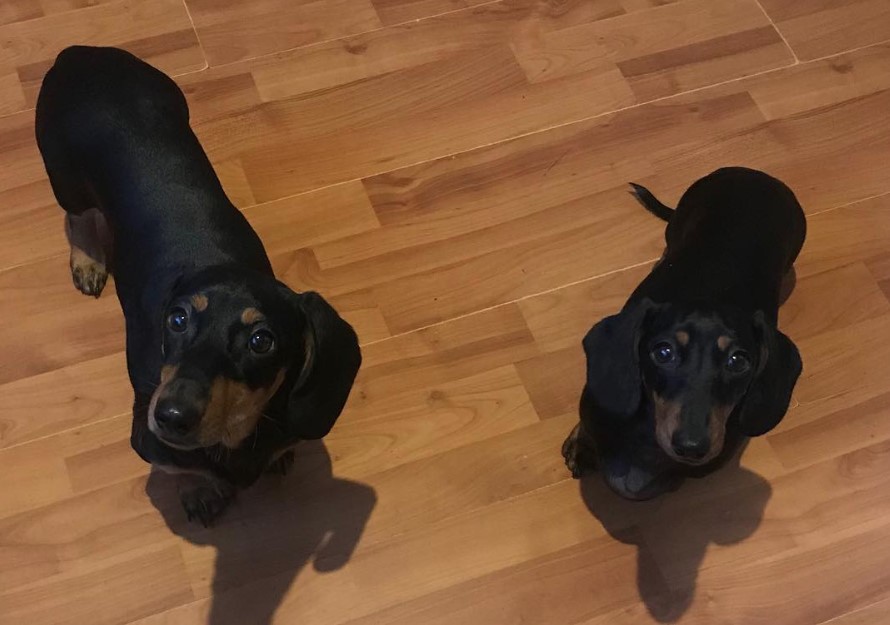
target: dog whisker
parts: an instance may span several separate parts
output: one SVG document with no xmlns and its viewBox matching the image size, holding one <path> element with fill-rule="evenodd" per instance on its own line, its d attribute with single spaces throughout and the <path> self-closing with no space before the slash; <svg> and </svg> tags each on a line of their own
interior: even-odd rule
<svg viewBox="0 0 890 625">
<path fill-rule="evenodd" d="M 271 416 L 265 413 L 261 413 L 261 418 L 266 420 L 272 423 L 276 429 L 280 431 L 283 429 L 281 423 L 277 420 Z"/>
</svg>

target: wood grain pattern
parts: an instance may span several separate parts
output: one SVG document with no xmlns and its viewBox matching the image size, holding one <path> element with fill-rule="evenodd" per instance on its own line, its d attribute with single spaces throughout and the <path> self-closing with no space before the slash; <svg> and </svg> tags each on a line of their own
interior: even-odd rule
<svg viewBox="0 0 890 625">
<path fill-rule="evenodd" d="M 852 49 L 890 40 L 890 6 L 880 0 L 832 0 L 820 2 L 790 2 L 786 0 L 762 0 L 761 4 L 787 39 L 789 44 L 801 60 L 809 60 L 835 54 Z"/>
<path fill-rule="evenodd" d="M 890 490 L 890 377 L 890 183 L 886 166 L 890 145 L 890 50 L 883 3 L 731 0 L 494 0 L 229 1 L 11 0 L 0 7 L 0 199 L 0 475 L 0 625 L 262 625 L 306 622 L 327 625 L 482 623 L 760 625 L 884 625 L 890 604 Z M 33 139 L 33 98 L 56 50 L 74 42 L 116 43 L 135 50 L 177 77 L 191 105 L 192 119 L 226 190 L 263 238 L 279 276 L 294 288 L 319 290 L 356 326 L 365 360 L 349 402 L 326 442 L 302 444 L 291 476 L 262 480 L 211 530 L 188 525 L 169 477 L 153 473 L 129 448 L 131 392 L 125 368 L 123 324 L 112 284 L 97 302 L 78 295 L 70 283 L 62 224 Z M 798 285 L 780 315 L 781 327 L 799 346 L 805 365 L 785 421 L 719 472 L 658 500 L 637 505 L 616 499 L 597 478 L 571 481 L 558 449 L 574 422 L 585 369 L 580 339 L 595 321 L 616 311 L 662 251 L 664 226 L 627 195 L 626 182 L 640 181 L 672 204 L 694 179 L 728 163 L 763 168 L 791 184 L 808 213 L 808 239 L 797 266 Z"/>
<path fill-rule="evenodd" d="M 381 24 L 370 0 L 254 0 L 249 3 L 227 0 L 190 0 L 187 4 L 209 65 L 218 65 L 303 46 L 379 28 Z"/>
<path fill-rule="evenodd" d="M 478 5 L 485 4 L 491 0 L 371 0 L 382 24 L 391 25 L 429 17 Z"/>
<path fill-rule="evenodd" d="M 0 115 L 33 106 L 44 74 L 60 50 L 70 44 L 109 45 L 123 47 L 174 75 L 204 68 L 205 61 L 185 6 L 180 0 L 117 0 L 112 2 L 98 2 L 81 10 L 69 10 L 60 2 L 31 3 L 31 9 L 23 13 L 12 8 L 6 24 L 0 25 L 0 40 L 5 41 L 0 51 L 0 82 L 5 86 L 0 92 Z M 45 11 L 34 4 L 49 5 L 50 10 Z"/>
</svg>

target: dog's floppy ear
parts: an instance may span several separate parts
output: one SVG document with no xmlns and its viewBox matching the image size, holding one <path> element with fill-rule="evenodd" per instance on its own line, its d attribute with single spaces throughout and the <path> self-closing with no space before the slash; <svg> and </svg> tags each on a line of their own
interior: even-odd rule
<svg viewBox="0 0 890 625">
<path fill-rule="evenodd" d="M 585 392 L 598 410 L 613 417 L 629 417 L 636 413 L 641 400 L 641 378 L 638 349 L 642 324 L 647 314 L 655 305 L 651 300 L 645 298 L 640 301 L 626 306 L 620 313 L 603 319 L 590 330 L 582 341 L 587 361 L 587 378 Z"/>
<path fill-rule="evenodd" d="M 289 392 L 286 408 L 286 418 L 290 432 L 301 439 L 320 439 L 330 431 L 345 405 L 361 363 L 361 354 L 356 333 L 318 293 L 308 292 L 297 294 L 290 291 L 290 297 L 305 317 L 304 341 L 305 345 L 305 361 Z"/>
<path fill-rule="evenodd" d="M 777 426 L 786 413 L 794 386 L 802 370 L 802 363 L 798 350 L 792 341 L 765 318 L 762 312 L 758 311 L 754 316 L 754 325 L 760 336 L 761 344 L 758 368 L 739 409 L 739 422 L 742 432 L 748 436 L 758 436 L 764 434 Z"/>
</svg>

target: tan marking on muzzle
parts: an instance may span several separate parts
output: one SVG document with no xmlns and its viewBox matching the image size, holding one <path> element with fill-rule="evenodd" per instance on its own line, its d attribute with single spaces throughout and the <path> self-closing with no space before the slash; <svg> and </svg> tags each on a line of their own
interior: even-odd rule
<svg viewBox="0 0 890 625">
<path fill-rule="evenodd" d="M 178 365 L 165 365 L 161 367 L 160 378 L 160 383 L 152 395 L 147 413 L 149 430 L 158 435 L 157 428 L 154 416 L 154 412 L 158 401 L 170 380 L 174 377 L 178 369 Z"/>
<path fill-rule="evenodd" d="M 680 426 L 680 416 L 682 405 L 680 402 L 667 400 L 652 392 L 655 419 L 656 437 L 659 444 L 668 455 L 674 457 L 672 449 L 672 438 L 674 434 Z"/>
<path fill-rule="evenodd" d="M 251 325 L 256 322 L 262 320 L 264 317 L 262 313 L 257 309 L 252 307 L 248 307 L 242 312 L 241 317 L 241 322 L 245 325 Z"/>
<path fill-rule="evenodd" d="M 682 331 L 678 331 L 675 335 L 678 343 L 682 346 L 688 345 L 690 338 L 689 332 Z"/>
<path fill-rule="evenodd" d="M 219 443 L 229 448 L 235 448 L 255 429 L 267 404 L 277 391 L 285 379 L 286 370 L 281 368 L 271 386 L 252 389 L 243 383 L 220 376 L 213 381 L 208 402 L 199 426 L 198 439 L 202 446 L 211 446 Z"/>
<path fill-rule="evenodd" d="M 728 419 L 735 407 L 734 405 L 715 405 L 711 410 L 709 414 L 708 425 L 708 430 L 710 442 L 710 450 L 708 454 L 702 462 L 707 462 L 713 459 L 721 453 L 725 442 L 726 426 Z"/>
<path fill-rule="evenodd" d="M 175 375 L 178 369 L 178 365 L 164 365 L 161 369 L 160 377 L 160 381 L 161 385 L 167 384 Z"/>
<path fill-rule="evenodd" d="M 206 310 L 209 304 L 209 301 L 206 295 L 200 294 L 196 294 L 190 297 L 190 301 L 194 309 L 199 312 L 202 312 Z"/>
</svg>

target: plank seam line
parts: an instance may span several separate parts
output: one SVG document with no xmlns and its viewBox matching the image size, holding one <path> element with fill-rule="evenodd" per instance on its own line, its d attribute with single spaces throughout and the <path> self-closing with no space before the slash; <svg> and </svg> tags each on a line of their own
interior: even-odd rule
<svg viewBox="0 0 890 625">
<path fill-rule="evenodd" d="M 771 17 L 762 4 L 762 0 L 754 0 L 755 4 L 759 7 L 761 11 L 783 41 L 795 61 L 794 66 L 801 64 L 801 62 L 796 53 L 789 43 L 783 32 Z"/>
<path fill-rule="evenodd" d="M 395 334 L 388 337 L 362 344 L 362 348 L 391 340 L 395 338 L 411 334 L 442 325 L 461 319 L 507 306 L 520 303 L 531 298 L 542 296 L 556 291 L 603 278 L 653 263 L 658 260 L 658 256 L 640 262 L 570 282 L 548 289 L 528 294 L 513 300 L 496 304 L 452 317 L 448 319 Z"/>
<path fill-rule="evenodd" d="M 195 35 L 198 46 L 204 60 L 204 67 L 200 69 L 191 71 L 186 73 L 199 73 L 209 69 L 209 60 L 202 42 L 193 17 L 187 3 L 187 0 L 181 0 L 188 19 Z"/>
<path fill-rule="evenodd" d="M 532 298 L 542 296 L 566 288 L 593 281 L 653 263 L 658 258 L 652 258 L 631 265 L 574 281 L 541 291 L 525 295 L 519 298 L 473 311 L 432 324 L 392 335 L 391 336 L 361 344 L 365 347 L 381 343 L 403 336 L 419 332 L 426 329 L 446 324 L 458 319 L 461 319 L 506 306 L 519 303 Z M 116 419 L 128 416 L 130 411 L 54 432 L 43 436 L 33 438 L 0 448 L 0 453 L 21 446 L 77 430 L 83 427 L 99 424 Z M 808 220 L 814 216 L 836 211 L 853 205 L 889 195 L 889 191 L 811 213 L 806 216 Z M 14 268 L 23 265 L 18 265 L 13 267 L 2 269 L 0 273 Z"/>
</svg>

